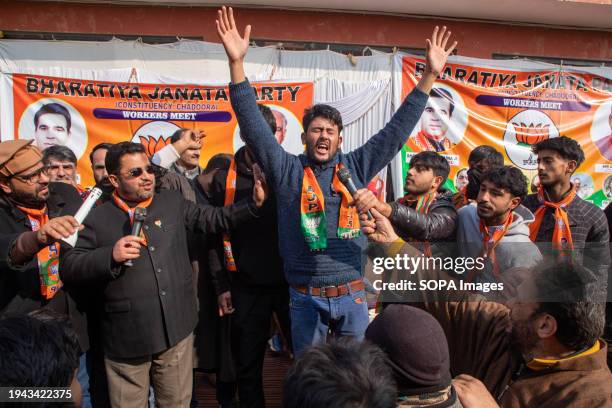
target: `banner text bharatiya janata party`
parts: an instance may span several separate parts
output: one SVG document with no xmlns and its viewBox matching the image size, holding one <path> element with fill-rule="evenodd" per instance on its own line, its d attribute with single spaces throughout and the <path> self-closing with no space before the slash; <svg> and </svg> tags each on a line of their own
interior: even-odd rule
<svg viewBox="0 0 612 408">
<path fill-rule="evenodd" d="M 199 164 L 205 165 L 212 156 L 219 153 L 234 153 L 242 144 L 236 119 L 231 107 L 228 88 L 224 86 L 151 84 L 99 81 L 20 74 L 12 74 L 13 92 L 13 116 L 16 136 L 21 139 L 35 139 L 37 145 L 43 148 L 53 144 L 62 144 L 72 149 L 78 157 L 78 171 L 81 185 L 88 186 L 94 184 L 88 155 L 94 146 L 102 142 L 114 143 L 129 140 L 143 144 L 151 155 L 169 142 L 170 136 L 181 127 L 203 130 L 206 135 Z M 267 105 L 282 118 L 286 128 L 286 136 L 282 147 L 293 153 L 300 153 L 303 149 L 300 138 L 302 132 L 301 119 L 304 109 L 313 104 L 313 85 L 309 82 L 271 82 L 253 84 L 258 102 Z"/>
<path fill-rule="evenodd" d="M 405 177 L 410 159 L 417 151 L 434 150 L 445 156 L 451 165 L 451 173 L 446 186 L 455 189 L 461 182 L 460 172 L 468 166 L 467 160 L 470 152 L 479 145 L 492 145 L 503 154 L 506 162 L 522 169 L 531 183 L 537 174 L 537 158 L 531 151 L 531 146 L 539 141 L 563 135 L 575 139 L 583 148 L 586 159 L 571 178 L 578 186 L 580 196 L 603 207 L 612 201 L 612 80 L 583 72 L 566 71 L 560 67 L 557 71 L 519 70 L 482 65 L 467 63 L 448 63 L 435 85 L 426 109 L 402 151 L 403 172 Z M 405 56 L 402 61 L 402 92 L 404 97 L 414 88 L 425 68 L 425 60 Z"/>
</svg>

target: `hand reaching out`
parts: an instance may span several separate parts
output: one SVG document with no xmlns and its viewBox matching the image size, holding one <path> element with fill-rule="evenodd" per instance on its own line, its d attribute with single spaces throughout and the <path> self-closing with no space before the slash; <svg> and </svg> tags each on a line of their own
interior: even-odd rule
<svg viewBox="0 0 612 408">
<path fill-rule="evenodd" d="M 79 224 L 73 216 L 63 216 L 51 219 L 36 232 L 37 241 L 42 245 L 49 245 L 54 243 L 63 238 L 67 238 L 73 234 L 74 232 L 82 230 L 84 226 Z"/>
<path fill-rule="evenodd" d="M 375 220 L 368 220 L 367 215 L 365 214 L 360 215 L 360 221 L 363 233 L 370 239 L 377 242 L 386 243 L 391 243 L 395 241 L 399 238 L 393 228 L 390 221 L 374 208 L 370 210 Z"/>
</svg>

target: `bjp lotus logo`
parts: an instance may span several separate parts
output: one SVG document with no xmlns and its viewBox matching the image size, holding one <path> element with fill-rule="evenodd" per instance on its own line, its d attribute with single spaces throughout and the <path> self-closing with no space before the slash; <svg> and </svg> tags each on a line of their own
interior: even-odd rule
<svg viewBox="0 0 612 408">
<path fill-rule="evenodd" d="M 136 131 L 132 138 L 132 142 L 142 144 L 148 157 L 150 158 L 158 151 L 169 144 L 170 144 L 170 138 L 173 133 L 181 128 L 171 122 L 153 121 L 145 124 Z"/>
<path fill-rule="evenodd" d="M 513 122 L 512 124 L 514 127 L 517 141 L 519 145 L 529 147 L 549 138 L 549 134 L 550 124 L 545 124 L 539 123 L 535 124 L 531 123 L 527 125 L 524 123 L 517 123 Z"/>
<path fill-rule="evenodd" d="M 147 137 L 142 136 L 138 136 L 141 144 L 145 147 L 145 152 L 150 159 L 156 152 L 160 150 L 167 145 L 170 144 L 170 137 L 164 138 L 161 134 L 156 138 L 150 135 L 145 136 Z"/>
<path fill-rule="evenodd" d="M 533 109 L 528 109 L 520 112 L 508 120 L 503 137 L 504 146 L 508 157 L 514 165 L 525 170 L 535 170 L 537 167 L 537 157 L 532 151 L 532 146 L 542 141 L 559 136 L 559 131 L 555 123 L 545 112 Z"/>
</svg>

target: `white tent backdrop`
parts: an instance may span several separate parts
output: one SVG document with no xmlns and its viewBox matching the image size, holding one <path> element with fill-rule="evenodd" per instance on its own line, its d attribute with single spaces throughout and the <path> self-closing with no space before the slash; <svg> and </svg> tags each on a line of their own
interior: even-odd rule
<svg viewBox="0 0 612 408">
<path fill-rule="evenodd" d="M 229 72 L 224 50 L 220 44 L 189 40 L 182 40 L 171 44 L 153 45 L 144 44 L 140 41 L 124 41 L 116 39 L 107 42 L 0 40 L 0 72 L 5 74 L 16 73 L 27 73 L 84 79 L 147 83 L 225 84 L 229 82 Z M 377 53 L 373 56 L 351 57 L 329 51 L 286 51 L 271 47 L 251 47 L 245 62 L 245 69 L 250 81 L 296 80 L 314 82 L 314 103 L 327 103 L 337 108 L 343 116 L 345 127 L 343 134 L 343 151 L 350 151 L 361 145 L 385 125 L 392 113 L 392 71 L 393 59 L 391 54 Z M 0 81 L 0 86 L 11 86 L 10 81 Z M 0 105 L 12 104 L 11 100 L 5 98 Z M 384 169 L 381 175 L 385 179 Z"/>
</svg>

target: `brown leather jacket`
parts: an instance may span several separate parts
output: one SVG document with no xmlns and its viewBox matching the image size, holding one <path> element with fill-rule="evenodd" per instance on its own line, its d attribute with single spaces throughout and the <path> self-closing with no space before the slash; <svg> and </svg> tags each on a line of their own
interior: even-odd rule
<svg viewBox="0 0 612 408">
<path fill-rule="evenodd" d="M 594 354 L 561 361 L 544 370 L 533 371 L 525 367 L 522 357 L 512 349 L 506 332 L 509 316 L 509 309 L 501 304 L 482 300 L 477 301 L 445 302 L 432 302 L 421 305 L 436 317 L 442 326 L 447 336 L 451 358 L 451 369 L 453 376 L 461 374 L 469 374 L 481 380 L 500 404 L 502 408 L 533 408 L 582 407 L 587 408 L 612 407 L 612 376 L 606 364 L 607 347 L 605 341 L 600 341 L 601 349 Z"/>
</svg>

